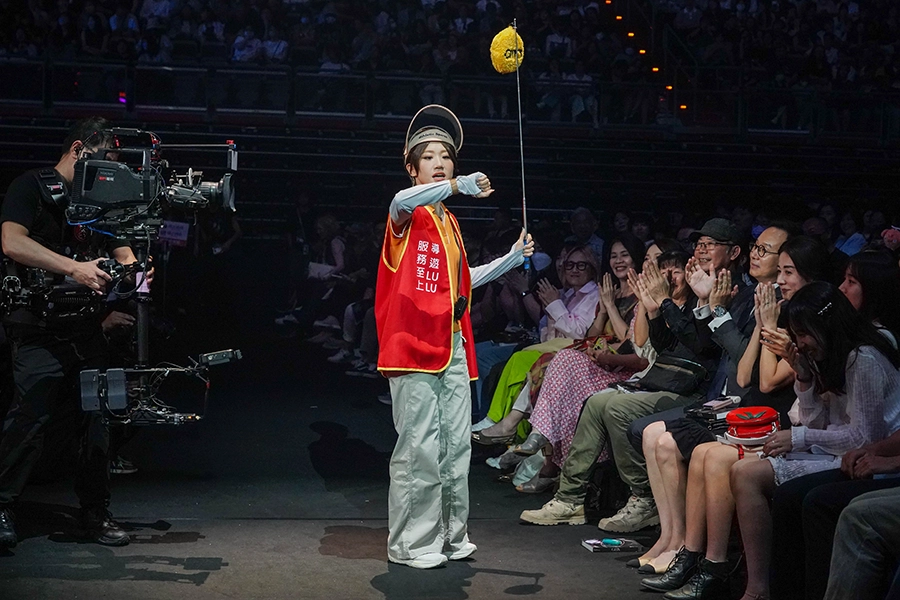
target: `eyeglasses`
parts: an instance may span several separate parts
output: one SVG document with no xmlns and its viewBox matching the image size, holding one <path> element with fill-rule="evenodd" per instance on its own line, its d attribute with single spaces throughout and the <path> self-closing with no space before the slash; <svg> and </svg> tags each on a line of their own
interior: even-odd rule
<svg viewBox="0 0 900 600">
<path fill-rule="evenodd" d="M 755 252 L 758 258 L 763 258 L 769 254 L 776 255 L 779 253 L 778 252 L 769 250 L 762 245 L 754 244 L 750 244 L 749 248 L 751 252 Z"/>
<path fill-rule="evenodd" d="M 711 241 L 707 242 L 694 242 L 693 246 L 695 250 L 699 249 L 700 250 L 707 251 L 712 249 L 716 246 L 732 246 L 733 244 L 725 242 Z"/>
<path fill-rule="evenodd" d="M 564 269 L 567 271 L 575 270 L 580 272 L 586 270 L 589 264 L 588 262 L 584 261 L 572 262 L 574 261 L 566 261 L 563 265 Z"/>
</svg>

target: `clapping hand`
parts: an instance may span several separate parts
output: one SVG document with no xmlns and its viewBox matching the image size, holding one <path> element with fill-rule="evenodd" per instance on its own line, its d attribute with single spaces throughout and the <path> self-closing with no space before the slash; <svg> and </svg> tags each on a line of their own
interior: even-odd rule
<svg viewBox="0 0 900 600">
<path fill-rule="evenodd" d="M 713 265 L 711 263 L 708 271 L 704 269 L 696 259 L 692 258 L 688 261 L 686 268 L 688 279 L 688 283 L 691 288 L 700 301 L 699 306 L 709 300 L 711 293 L 716 281 L 716 277 Z"/>
<path fill-rule="evenodd" d="M 538 297 L 545 308 L 554 301 L 560 299 L 560 292 L 550 283 L 548 279 L 545 278 L 538 281 L 536 292 Z"/>
<path fill-rule="evenodd" d="M 644 271 L 641 275 L 640 278 L 646 288 L 648 293 L 653 299 L 657 306 L 661 305 L 664 300 L 670 297 L 671 291 L 671 287 L 670 283 L 655 263 L 651 262 L 645 265 Z"/>
<path fill-rule="evenodd" d="M 774 285 L 768 283 L 757 285 L 754 300 L 754 310 L 757 321 L 763 328 L 771 330 L 776 330 L 781 307 L 781 303 L 776 298 Z"/>
<path fill-rule="evenodd" d="M 612 277 L 610 273 L 606 273 L 603 277 L 599 292 L 601 302 L 607 313 L 610 313 L 617 310 L 615 306 L 616 294 L 616 290 L 612 281 Z"/>
<path fill-rule="evenodd" d="M 631 289 L 637 296 L 641 305 L 649 313 L 656 313 L 659 309 L 659 305 L 655 301 L 648 291 L 642 275 L 638 275 L 633 269 L 630 269 L 627 276 Z"/>
<path fill-rule="evenodd" d="M 760 343 L 768 350 L 780 358 L 787 360 L 790 353 L 796 350 L 796 347 L 785 329 L 780 328 L 770 329 L 763 327 L 761 331 Z"/>
<path fill-rule="evenodd" d="M 737 291 L 737 287 L 732 285 L 731 272 L 726 269 L 722 269 L 719 273 L 712 288 L 709 298 L 709 303 L 711 307 L 722 306 L 727 308 Z"/>
<path fill-rule="evenodd" d="M 786 354 L 785 358 L 791 366 L 795 373 L 796 379 L 802 382 L 808 383 L 812 381 L 813 377 L 813 369 L 809 360 L 806 355 L 799 350 L 795 343 L 792 342 L 786 349 Z"/>
</svg>

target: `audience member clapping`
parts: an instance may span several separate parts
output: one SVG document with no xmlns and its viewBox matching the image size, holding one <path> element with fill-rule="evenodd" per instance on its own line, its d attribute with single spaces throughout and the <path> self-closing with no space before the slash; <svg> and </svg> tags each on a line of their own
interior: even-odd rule
<svg viewBox="0 0 900 600">
<path fill-rule="evenodd" d="M 844 453 L 878 441 L 900 428 L 900 353 L 862 314 L 858 313 L 840 290 L 828 283 L 816 282 L 798 291 L 788 307 L 788 326 L 794 343 L 787 358 L 796 374 L 795 388 L 800 402 L 800 425 L 773 435 L 765 443 L 760 457 L 750 456 L 734 465 L 731 478 L 748 566 L 748 581 L 744 599 L 769 597 L 769 566 L 772 522 L 768 504 L 775 487 L 803 475 L 839 468 Z M 812 460 L 791 460 L 791 453 L 801 453 Z"/>
</svg>

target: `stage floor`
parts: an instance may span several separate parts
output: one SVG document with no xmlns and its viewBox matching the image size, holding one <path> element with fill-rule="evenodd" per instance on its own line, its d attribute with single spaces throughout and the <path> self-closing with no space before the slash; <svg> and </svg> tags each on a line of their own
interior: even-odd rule
<svg viewBox="0 0 900 600">
<path fill-rule="evenodd" d="M 385 382 L 348 377 L 295 340 L 271 337 L 243 339 L 245 360 L 215 372 L 207 419 L 191 426 L 143 428 L 123 452 L 141 468 L 137 474 L 113 477 L 112 512 L 132 530 L 132 544 L 117 549 L 79 542 L 70 535 L 76 501 L 69 478 L 27 487 L 18 516 L 21 543 L 11 551 L 0 551 L 0 600 L 84 598 L 143 599 L 380 599 L 491 599 L 521 596 L 558 599 L 603 598 L 648 598 L 639 588 L 640 575 L 624 563 L 635 554 L 591 553 L 580 546 L 581 539 L 601 535 L 595 526 L 536 527 L 519 522 L 520 511 L 541 506 L 551 494 L 525 495 L 495 480 L 499 472 L 486 466 L 481 455 L 472 465 L 470 537 L 480 548 L 472 559 L 427 572 L 390 564 L 386 561 L 388 460 L 395 437 L 389 407 L 376 402 L 377 392 L 386 390 Z M 219 349 L 216 345 L 192 349 L 185 345 L 185 353 Z M 652 543 L 651 531 L 632 537 Z"/>
</svg>

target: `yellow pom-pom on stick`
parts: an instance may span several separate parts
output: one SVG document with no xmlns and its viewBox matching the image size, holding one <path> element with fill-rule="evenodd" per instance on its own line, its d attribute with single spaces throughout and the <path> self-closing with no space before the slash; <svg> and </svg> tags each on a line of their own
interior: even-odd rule
<svg viewBox="0 0 900 600">
<path fill-rule="evenodd" d="M 512 25 L 502 30 L 493 38 L 490 49 L 492 65 L 496 71 L 502 74 L 516 73 L 516 84 L 518 111 L 518 120 L 522 197 L 522 221 L 524 233 L 527 240 L 527 227 L 528 223 L 525 190 L 524 150 L 522 116 L 520 75 L 518 69 L 524 59 L 524 42 L 517 32 L 516 18 Z M 526 256 L 523 265 L 526 271 L 530 270 L 530 259 Z"/>
<path fill-rule="evenodd" d="M 522 39 L 512 25 L 501 31 L 493 38 L 490 49 L 491 59 L 494 69 L 500 73 L 506 74 L 515 72 L 522 63 L 524 58 L 524 44 Z"/>
</svg>

